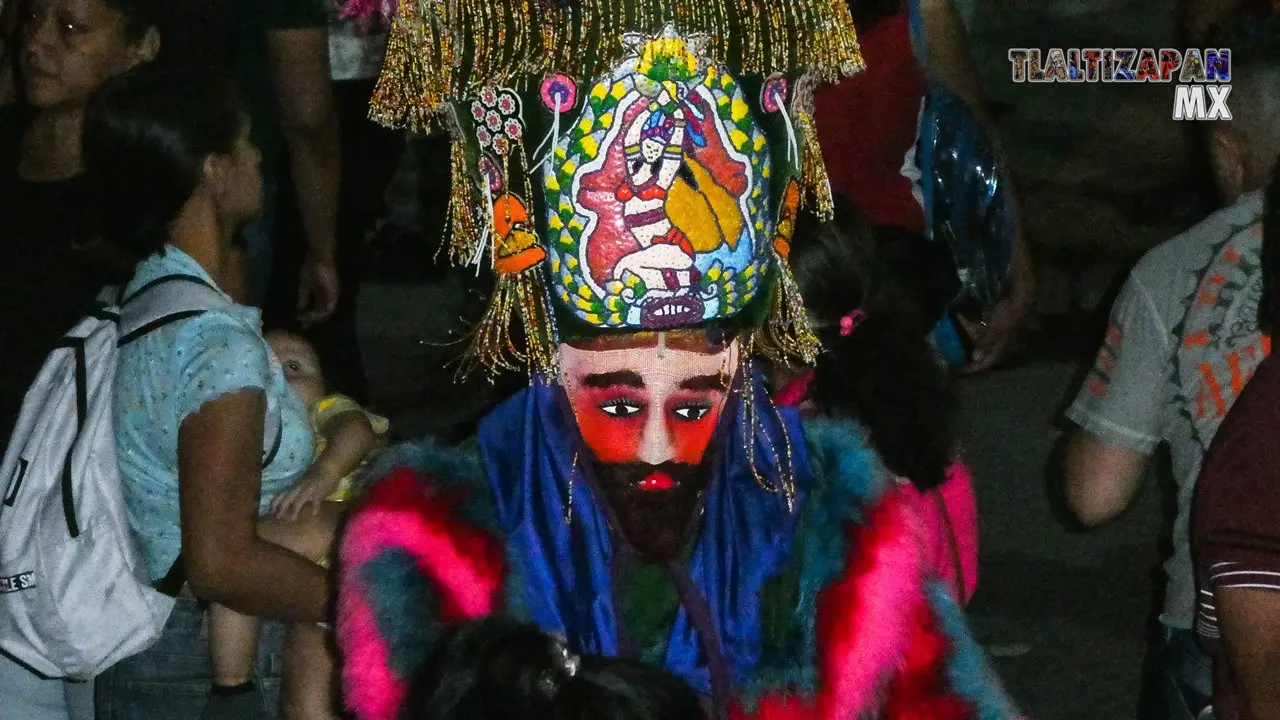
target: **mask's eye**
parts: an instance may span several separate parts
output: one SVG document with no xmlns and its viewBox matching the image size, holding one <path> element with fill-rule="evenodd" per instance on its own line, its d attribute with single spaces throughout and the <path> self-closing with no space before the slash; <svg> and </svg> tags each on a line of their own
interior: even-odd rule
<svg viewBox="0 0 1280 720">
<path fill-rule="evenodd" d="M 695 421 L 703 419 L 711 409 L 709 405 L 694 405 L 690 406 L 679 407 L 674 409 L 674 413 L 679 417 L 688 421 Z"/>
<path fill-rule="evenodd" d="M 627 418 L 639 413 L 642 408 L 639 404 L 629 401 L 613 401 L 601 405 L 600 409 L 607 414 L 614 417 Z"/>
</svg>

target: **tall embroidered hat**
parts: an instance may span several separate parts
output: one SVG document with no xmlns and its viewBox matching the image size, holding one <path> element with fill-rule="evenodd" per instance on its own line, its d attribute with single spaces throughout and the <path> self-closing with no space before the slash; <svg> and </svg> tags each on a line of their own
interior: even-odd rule
<svg viewBox="0 0 1280 720">
<path fill-rule="evenodd" d="M 845 0 L 404 0 L 388 11 L 381 0 L 348 0 L 348 16 L 389 12 L 393 23 L 387 56 L 370 115 L 384 124 L 423 131 L 444 127 L 451 135 L 452 190 L 446 247 L 453 262 L 491 268 L 498 278 L 488 310 L 475 333 L 469 358 L 491 372 L 521 368 L 550 374 L 560 340 L 590 334 L 712 325 L 754 331 L 751 348 L 770 355 L 811 361 L 818 347 L 786 263 L 799 207 L 829 215 L 832 205 L 810 113 L 813 85 L 861 70 L 862 62 Z"/>
</svg>

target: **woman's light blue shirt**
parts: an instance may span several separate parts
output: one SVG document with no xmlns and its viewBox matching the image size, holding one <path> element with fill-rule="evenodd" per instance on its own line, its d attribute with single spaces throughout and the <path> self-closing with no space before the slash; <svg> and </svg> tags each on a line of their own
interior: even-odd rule
<svg viewBox="0 0 1280 720">
<path fill-rule="evenodd" d="M 179 555 L 181 544 L 177 448 L 179 428 L 184 419 L 212 400 L 250 387 L 264 390 L 268 414 L 279 413 L 281 420 L 280 445 L 274 458 L 262 473 L 259 513 L 265 512 L 271 497 L 289 487 L 308 468 L 314 454 L 314 440 L 306 409 L 286 382 L 281 368 L 262 336 L 260 311 L 236 304 L 224 294 L 225 305 L 159 328 L 121 347 L 115 389 L 116 444 L 122 479 L 123 496 L 129 521 L 153 581 L 165 576 Z M 156 279 L 171 275 L 192 275 L 215 287 L 215 283 L 194 258 L 171 246 L 140 263 L 126 291 L 126 297 Z"/>
</svg>

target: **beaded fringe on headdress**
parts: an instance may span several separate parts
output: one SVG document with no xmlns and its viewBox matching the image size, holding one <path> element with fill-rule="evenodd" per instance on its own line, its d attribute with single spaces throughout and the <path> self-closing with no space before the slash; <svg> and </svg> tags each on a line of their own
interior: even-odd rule
<svg viewBox="0 0 1280 720">
<path fill-rule="evenodd" d="M 864 66 L 846 0 L 577 0 L 568 3 L 555 0 L 402 0 L 394 17 L 384 69 L 372 103 L 371 117 L 385 124 L 422 131 L 432 127 L 441 107 L 482 87 L 518 85 L 522 80 L 558 72 L 578 77 L 596 77 L 618 60 L 623 33 L 636 30 L 656 32 L 668 21 L 674 21 L 685 33 L 706 33 L 711 39 L 709 53 L 738 73 L 766 75 L 801 68 L 827 81 L 859 71 Z M 348 15 L 371 11 L 375 4 L 349 3 Z"/>
</svg>

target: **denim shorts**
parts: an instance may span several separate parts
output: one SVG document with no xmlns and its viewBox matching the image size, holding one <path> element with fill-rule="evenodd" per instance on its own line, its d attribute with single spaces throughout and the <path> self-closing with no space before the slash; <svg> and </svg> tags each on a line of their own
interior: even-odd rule
<svg viewBox="0 0 1280 720">
<path fill-rule="evenodd" d="M 195 600 L 179 599 L 159 641 L 146 651 L 123 661 L 98 677 L 96 688 L 96 720 L 192 720 L 200 717 L 209 695 L 212 682 L 208 626 L 204 607 Z M 264 621 L 255 664 L 255 681 L 265 710 L 271 718 L 279 718 L 279 700 L 284 624 Z"/>
</svg>

